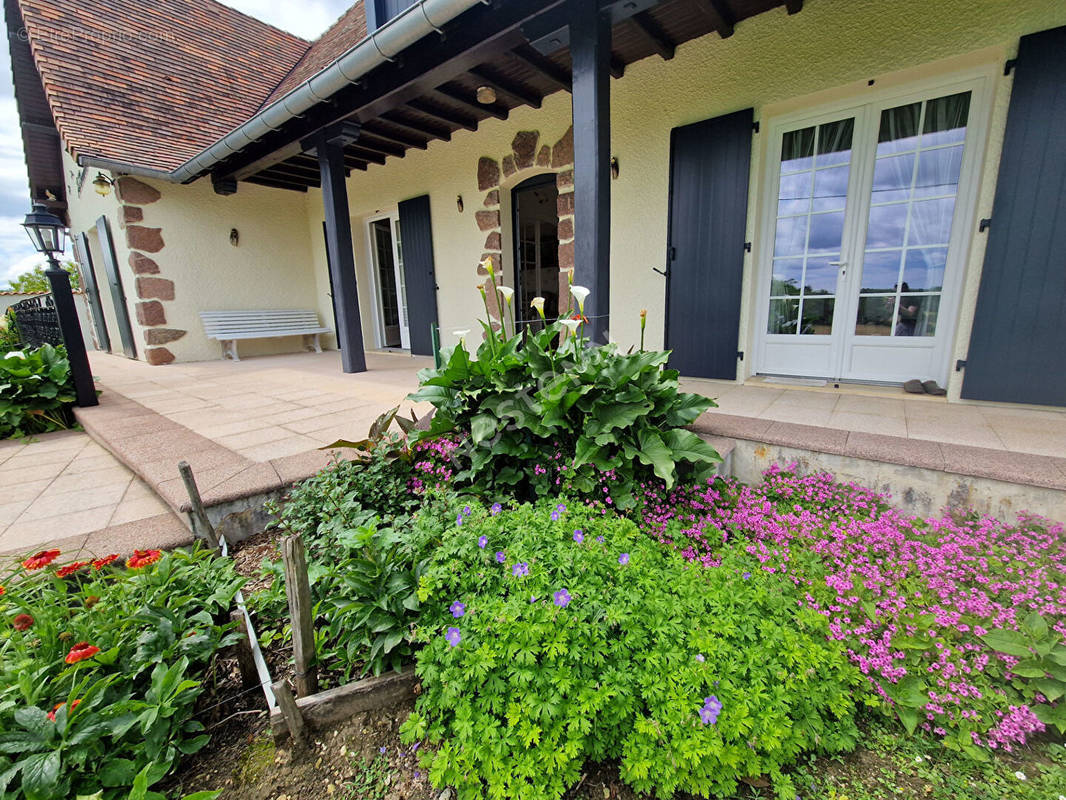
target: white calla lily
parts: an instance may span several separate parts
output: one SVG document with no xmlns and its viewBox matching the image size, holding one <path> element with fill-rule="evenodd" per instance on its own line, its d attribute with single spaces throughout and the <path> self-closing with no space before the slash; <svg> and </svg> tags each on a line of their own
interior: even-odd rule
<svg viewBox="0 0 1066 800">
<path fill-rule="evenodd" d="M 564 319 L 560 320 L 561 324 L 568 329 L 571 334 L 574 334 L 579 326 L 581 324 L 579 320 L 571 319 Z"/>
<path fill-rule="evenodd" d="M 452 334 L 457 337 L 461 344 L 465 344 L 465 337 L 470 334 L 470 329 L 465 329 L 459 330 L 452 331 Z"/>
<path fill-rule="evenodd" d="M 577 300 L 579 309 L 583 315 L 584 312 L 584 304 L 586 299 L 592 292 L 586 287 L 578 285 L 573 285 L 571 288 L 571 292 L 575 299 Z"/>
<path fill-rule="evenodd" d="M 489 256 L 481 262 L 481 265 L 486 271 L 490 277 L 494 277 L 494 265 L 493 258 Z"/>
<path fill-rule="evenodd" d="M 545 315 L 544 311 L 545 299 L 546 298 L 537 296 L 530 303 L 531 308 L 535 309 L 541 318 L 544 319 Z"/>
<path fill-rule="evenodd" d="M 513 288 L 506 286 L 501 286 L 496 289 L 504 298 L 509 306 L 512 301 L 515 292 Z"/>
</svg>

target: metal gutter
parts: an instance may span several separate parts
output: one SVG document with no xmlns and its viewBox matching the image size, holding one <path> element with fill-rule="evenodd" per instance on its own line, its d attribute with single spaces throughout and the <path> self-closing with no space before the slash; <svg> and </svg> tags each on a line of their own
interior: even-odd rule
<svg viewBox="0 0 1066 800">
<path fill-rule="evenodd" d="M 392 61 L 406 49 L 430 33 L 439 32 L 444 25 L 478 4 L 487 4 L 489 0 L 420 0 L 361 41 L 327 67 L 258 112 L 248 120 L 183 164 L 169 172 L 150 170 L 135 171 L 137 167 L 114 165 L 116 170 L 177 182 L 187 182 L 207 172 L 221 161 L 299 116 L 384 63 Z M 82 159 L 83 164 L 90 165 L 90 159 Z"/>
</svg>

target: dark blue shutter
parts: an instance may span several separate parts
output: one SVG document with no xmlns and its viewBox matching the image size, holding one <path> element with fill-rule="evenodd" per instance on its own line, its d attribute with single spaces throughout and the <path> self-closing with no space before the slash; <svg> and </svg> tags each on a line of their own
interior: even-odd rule
<svg viewBox="0 0 1066 800">
<path fill-rule="evenodd" d="M 438 324 L 436 287 L 429 195 L 424 195 L 398 203 L 403 263 L 405 278 L 411 353 L 419 355 L 433 355 L 433 348 L 430 326 Z"/>
<path fill-rule="evenodd" d="M 73 239 L 76 244 L 75 255 L 79 264 L 85 294 L 89 302 L 91 316 L 96 335 L 97 342 L 101 350 L 110 352 L 111 346 L 109 335 L 107 329 L 90 249 L 86 233 L 82 232 Z"/>
<path fill-rule="evenodd" d="M 753 109 L 749 109 L 674 129 L 671 135 L 671 163 L 668 252 L 666 347 L 672 351 L 670 366 L 691 377 L 734 379 L 736 375 L 753 117 Z"/>
<path fill-rule="evenodd" d="M 118 265 L 109 221 L 106 216 L 101 216 L 97 221 L 96 226 L 107 278 L 109 284 L 123 351 L 127 358 L 136 359 L 136 350 L 126 298 Z"/>
<path fill-rule="evenodd" d="M 990 227 L 974 322 L 966 363 L 962 397 L 972 399 L 1066 406 L 1066 175 L 1066 26 L 1021 38 Z"/>
</svg>

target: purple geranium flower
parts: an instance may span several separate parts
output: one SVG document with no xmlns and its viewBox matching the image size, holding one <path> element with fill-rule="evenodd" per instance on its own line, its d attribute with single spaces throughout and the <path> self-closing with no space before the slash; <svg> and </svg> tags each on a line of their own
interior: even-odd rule
<svg viewBox="0 0 1066 800">
<path fill-rule="evenodd" d="M 551 512 L 550 519 L 553 521 L 558 521 L 560 517 L 558 510 Z"/>
<path fill-rule="evenodd" d="M 743 580 L 747 580 L 751 578 L 751 573 L 749 572 L 744 572 L 742 576 Z"/>
<path fill-rule="evenodd" d="M 483 549 L 487 546 L 488 540 L 487 536 L 483 535 L 478 538 L 478 544 L 479 548 Z"/>
<path fill-rule="evenodd" d="M 454 618 L 460 618 L 464 616 L 466 607 L 461 601 L 454 601 L 449 608 L 450 612 Z"/>
<path fill-rule="evenodd" d="M 385 754 L 387 750 L 386 746 L 382 746 L 378 749 L 380 754 Z"/>
<path fill-rule="evenodd" d="M 495 555 L 496 562 L 501 564 L 505 562 L 506 556 L 503 551 L 498 551 Z"/>
<path fill-rule="evenodd" d="M 518 562 L 513 565 L 512 572 L 515 577 L 521 577 L 529 574 L 529 567 L 527 562 Z"/>
<path fill-rule="evenodd" d="M 565 513 L 567 507 L 563 504 L 558 504 L 556 507 L 556 511 L 560 513 Z"/>
<path fill-rule="evenodd" d="M 578 543 L 582 543 L 584 539 L 584 535 L 582 529 L 576 529 L 573 534 L 573 538 L 574 542 Z"/>
<path fill-rule="evenodd" d="M 618 563 L 624 566 L 628 564 L 630 559 L 629 553 L 622 553 L 618 558 Z"/>
<path fill-rule="evenodd" d="M 702 653 L 696 655 L 696 661 L 700 663 L 704 663 L 705 661 L 705 657 Z"/>
<path fill-rule="evenodd" d="M 571 596 L 567 589 L 563 588 L 553 594 L 553 601 L 556 606 L 565 608 L 571 602 Z"/>
<path fill-rule="evenodd" d="M 461 635 L 459 627 L 449 627 L 444 637 L 451 647 L 456 647 L 461 641 Z"/>
<path fill-rule="evenodd" d="M 502 511 L 502 505 L 498 502 L 493 504 L 490 508 L 490 515 L 494 516 L 498 514 Z"/>
<path fill-rule="evenodd" d="M 463 515 L 460 513 L 461 514 L 457 515 L 456 522 L 457 526 L 461 526 L 463 523 Z"/>
<path fill-rule="evenodd" d="M 704 699 L 704 704 L 698 713 L 703 724 L 715 724 L 722 709 L 722 704 L 716 696 L 712 695 Z"/>
<path fill-rule="evenodd" d="M 471 507 L 468 505 L 463 508 L 462 513 L 465 517 L 471 514 Z"/>
<path fill-rule="evenodd" d="M 599 543 L 603 543 L 605 541 L 604 537 L 601 535 L 596 537 L 596 541 Z"/>
</svg>

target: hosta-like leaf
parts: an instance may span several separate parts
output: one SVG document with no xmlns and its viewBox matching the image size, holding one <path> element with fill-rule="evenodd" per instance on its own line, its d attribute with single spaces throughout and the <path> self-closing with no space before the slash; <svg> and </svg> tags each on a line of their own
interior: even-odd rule
<svg viewBox="0 0 1066 800">
<path fill-rule="evenodd" d="M 1022 658 L 1028 658 L 1032 655 L 1027 638 L 1019 632 L 1006 629 L 995 629 L 979 637 L 983 642 L 995 651 Z"/>
</svg>

